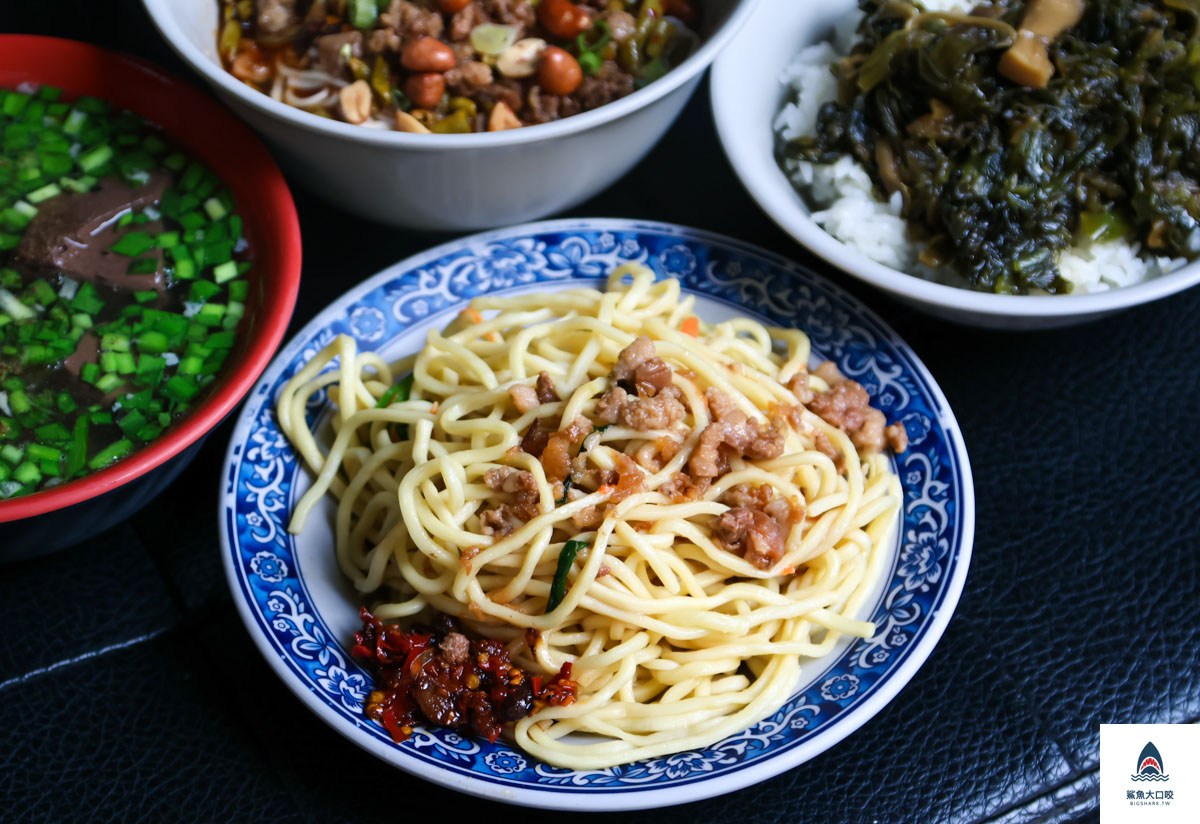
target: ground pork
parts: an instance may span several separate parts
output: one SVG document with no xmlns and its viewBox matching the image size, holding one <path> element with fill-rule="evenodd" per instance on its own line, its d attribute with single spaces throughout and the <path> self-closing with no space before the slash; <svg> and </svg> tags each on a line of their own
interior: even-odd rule
<svg viewBox="0 0 1200 824">
<path fill-rule="evenodd" d="M 827 392 L 816 393 L 812 400 L 808 402 L 808 408 L 828 423 L 843 430 L 862 454 L 872 454 L 880 452 L 889 445 L 903 444 L 898 452 L 903 451 L 907 446 L 906 434 L 902 443 L 900 433 L 886 426 L 886 418 L 882 412 L 870 406 L 870 396 L 858 382 L 844 378 L 829 361 L 818 367 L 817 374 L 831 384 Z"/>
<path fill-rule="evenodd" d="M 783 557 L 785 547 L 783 534 L 777 521 L 763 511 L 747 507 L 735 507 L 722 514 L 716 521 L 713 528 L 713 537 L 722 548 L 742 556 L 756 567 L 763 570 L 769 569 Z"/>
<path fill-rule="evenodd" d="M 823 431 L 817 430 L 814 434 L 814 444 L 816 449 L 834 461 L 836 465 L 840 468 L 842 464 L 842 457 L 840 453 L 834 446 Z"/>
<path fill-rule="evenodd" d="M 556 402 L 561 400 L 551 377 L 547 372 L 541 370 L 536 383 L 536 392 L 538 400 L 542 403 L 547 403 Z"/>
<path fill-rule="evenodd" d="M 697 500 L 704 495 L 711 484 L 711 478 L 704 477 L 693 479 L 691 475 L 683 472 L 677 472 L 664 483 L 659 486 L 657 490 L 673 502 L 678 503 Z"/>
<path fill-rule="evenodd" d="M 639 396 L 652 398 L 672 383 L 672 370 L 656 353 L 653 342 L 647 335 L 641 335 L 619 353 L 617 362 L 613 367 L 610 377 L 614 384 L 632 385 Z"/>
<path fill-rule="evenodd" d="M 518 26 L 517 40 L 525 37 L 525 30 L 534 24 L 536 16 L 534 5 L 526 0 L 476 0 L 486 15 L 493 21 L 501 24 Z"/>
<path fill-rule="evenodd" d="M 520 446 L 521 450 L 537 458 L 541 457 L 547 444 L 552 431 L 551 427 L 545 423 L 548 419 L 539 418 L 535 420 L 522 438 Z"/>
<path fill-rule="evenodd" d="M 689 461 L 689 469 L 693 477 L 719 478 L 728 468 L 728 458 L 733 457 L 743 457 L 752 460 L 768 460 L 780 457 L 783 453 L 785 437 L 785 425 L 782 419 L 774 419 L 765 426 L 756 421 L 747 419 L 739 422 L 725 421 L 715 421 L 707 425 L 701 434 L 699 442 Z"/>
<path fill-rule="evenodd" d="M 407 0 L 392 0 L 386 11 L 382 12 L 379 16 L 380 27 L 371 32 L 368 41 L 369 49 L 377 54 L 387 51 L 399 53 L 407 43 L 424 36 L 439 37 L 442 33 L 444 27 L 442 15 L 435 11 L 423 8 Z"/>
<path fill-rule="evenodd" d="M 485 472 L 484 481 L 490 489 L 510 495 L 512 499 L 501 503 L 497 508 L 481 511 L 480 518 L 483 534 L 502 537 L 537 516 L 540 511 L 540 495 L 536 478 L 530 472 L 503 467 L 494 467 Z"/>
<path fill-rule="evenodd" d="M 614 60 L 605 60 L 596 74 L 584 77 L 573 96 L 583 111 L 592 110 L 634 92 L 634 77 L 620 68 Z"/>
<path fill-rule="evenodd" d="M 257 30 L 262 34 L 273 35 L 281 33 L 300 22 L 296 12 L 296 0 L 258 0 Z"/>
<path fill-rule="evenodd" d="M 603 521 L 603 506 L 590 505 L 579 511 L 571 518 L 573 526 L 578 530 L 589 530 L 598 528 Z"/>
<path fill-rule="evenodd" d="M 641 432 L 669 428 L 685 417 L 686 409 L 680 400 L 681 394 L 675 386 L 668 386 L 651 397 L 637 397 L 629 395 L 622 387 L 616 386 L 600 397 L 596 409 L 596 416 L 606 423 L 619 423 Z"/>
<path fill-rule="evenodd" d="M 725 491 L 721 497 L 721 502 L 735 508 L 740 507 L 750 507 L 762 509 L 771 499 L 775 491 L 770 485 L 764 484 L 753 486 L 745 484 L 738 484 Z"/>
<path fill-rule="evenodd" d="M 523 414 L 539 406 L 540 402 L 536 390 L 532 387 L 525 384 L 515 384 L 509 388 L 508 392 L 516 409 Z"/>
<path fill-rule="evenodd" d="M 803 520 L 805 512 L 805 504 L 802 499 L 790 500 L 776 496 L 774 488 L 768 484 L 753 486 L 745 484 L 738 484 L 723 493 L 719 500 L 733 508 L 758 509 L 774 519 L 779 526 L 782 533 L 785 537 L 793 525 Z"/>
<path fill-rule="evenodd" d="M 814 394 L 809 385 L 809 378 L 808 374 L 805 370 L 801 370 L 794 375 L 788 382 L 787 387 L 797 398 L 803 404 L 807 404 L 813 400 Z"/>
<path fill-rule="evenodd" d="M 457 664 L 465 661 L 470 651 L 470 643 L 467 637 L 457 632 L 449 632 L 438 644 L 443 657 L 448 663 Z"/>
<path fill-rule="evenodd" d="M 618 476 L 618 482 L 610 497 L 611 502 L 618 502 L 645 489 L 644 481 L 645 475 L 633 460 L 623 453 L 615 453 L 614 460 Z"/>
<path fill-rule="evenodd" d="M 458 64 L 444 73 L 444 78 L 448 88 L 456 92 L 463 92 L 472 93 L 477 89 L 488 86 L 493 80 L 493 72 L 490 66 L 477 60 L 460 60 Z"/>
<path fill-rule="evenodd" d="M 582 416 L 577 416 L 566 428 L 549 436 L 540 458 L 547 478 L 552 483 L 562 483 L 570 473 L 572 458 L 572 447 L 580 445 L 587 435 L 591 433 L 593 426 L 590 420 Z"/>
</svg>

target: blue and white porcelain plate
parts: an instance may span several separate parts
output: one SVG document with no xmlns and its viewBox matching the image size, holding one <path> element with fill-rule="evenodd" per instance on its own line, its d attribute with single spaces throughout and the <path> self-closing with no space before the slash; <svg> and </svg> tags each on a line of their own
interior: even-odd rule
<svg viewBox="0 0 1200 824">
<path fill-rule="evenodd" d="M 311 321 L 274 360 L 247 400 L 232 437 L 222 478 L 220 513 L 222 550 L 231 590 L 253 639 L 282 679 L 319 717 L 361 747 L 414 775 L 481 797 L 544 808 L 606 810 L 651 808 L 709 797 L 758 782 L 811 759 L 862 725 L 893 698 L 926 659 L 952 616 L 966 576 L 975 524 L 971 472 L 960 431 L 942 393 L 913 352 L 866 307 L 828 281 L 783 258 L 729 238 L 679 226 L 618 220 L 563 220 L 524 225 L 457 240 L 387 268 L 346 294 Z M 311 480 L 276 424 L 274 400 L 289 377 L 340 332 L 390 359 L 417 351 L 430 328 L 442 328 L 474 296 L 548 291 L 600 282 L 613 267 L 628 261 L 644 263 L 662 277 L 676 277 L 696 299 L 697 313 L 709 321 L 745 314 L 768 323 L 803 329 L 812 339 L 814 365 L 827 358 L 868 389 L 874 404 L 907 428 L 910 446 L 894 466 L 904 488 L 903 523 L 887 559 L 885 580 L 861 612 L 878 627 L 874 638 L 845 642 L 832 653 L 805 666 L 798 689 L 781 709 L 755 726 L 707 748 L 591 772 L 551 767 L 499 741 L 494 744 L 438 729 L 421 729 L 400 746 L 362 713 L 370 678 L 347 653 L 357 621 L 358 601 L 335 565 L 331 500 L 315 510 L 302 536 L 287 533 L 287 517 Z M 321 397 L 308 408 L 310 423 L 319 424 L 329 409 Z"/>
</svg>

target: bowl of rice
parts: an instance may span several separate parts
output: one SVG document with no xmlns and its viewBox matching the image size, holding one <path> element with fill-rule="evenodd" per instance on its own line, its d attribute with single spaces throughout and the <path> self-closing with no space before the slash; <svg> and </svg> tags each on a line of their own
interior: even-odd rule
<svg viewBox="0 0 1200 824">
<path fill-rule="evenodd" d="M 815 132 L 821 107 L 837 97 L 837 81 L 829 66 L 850 51 L 862 15 L 855 0 L 828 0 L 822 3 L 764 2 L 714 64 L 710 88 L 718 135 L 737 176 L 762 209 L 797 241 L 832 264 L 907 303 L 939 317 L 974 326 L 1014 329 L 1059 327 L 1090 320 L 1173 294 L 1200 282 L 1200 264 L 1179 257 L 1143 255 L 1137 243 L 1126 240 L 1082 243 L 1064 250 L 1056 260 L 1069 294 L 1001 294 L 972 290 L 952 273 L 921 264 L 922 242 L 915 240 L 901 211 L 903 202 L 899 191 L 888 198 L 881 196 L 867 170 L 848 154 L 825 164 L 780 156 L 779 144 Z M 963 11 L 961 0 L 924 0 L 925 11 Z"/>
</svg>

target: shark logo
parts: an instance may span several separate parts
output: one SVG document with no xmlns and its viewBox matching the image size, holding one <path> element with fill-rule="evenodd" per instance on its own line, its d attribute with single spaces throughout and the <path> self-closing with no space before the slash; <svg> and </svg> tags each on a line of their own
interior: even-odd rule
<svg viewBox="0 0 1200 824">
<path fill-rule="evenodd" d="M 1139 755 L 1135 774 L 1130 776 L 1133 781 L 1165 781 L 1169 779 L 1169 775 L 1165 771 L 1163 760 L 1159 752 L 1152 742 L 1148 742 Z"/>
</svg>

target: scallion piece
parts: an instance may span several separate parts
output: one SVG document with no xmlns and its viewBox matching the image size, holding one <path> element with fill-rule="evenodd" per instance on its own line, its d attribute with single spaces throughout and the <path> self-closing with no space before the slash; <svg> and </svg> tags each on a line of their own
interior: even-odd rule
<svg viewBox="0 0 1200 824">
<path fill-rule="evenodd" d="M 136 339 L 140 350 L 147 353 L 160 354 L 168 350 L 170 343 L 166 335 L 161 332 L 154 330 L 149 330 L 144 332 Z"/>
<path fill-rule="evenodd" d="M 63 132 L 70 135 L 78 135 L 87 121 L 89 116 L 87 112 L 77 109 L 72 109 L 64 121 L 62 127 Z"/>
<path fill-rule="evenodd" d="M 58 462 L 62 456 L 61 450 L 38 443 L 31 443 L 26 448 L 26 454 L 32 460 Z"/>
<path fill-rule="evenodd" d="M 588 547 L 587 541 L 577 540 L 571 540 L 566 542 L 558 557 L 557 565 L 546 607 L 546 613 L 553 612 L 561 603 L 565 597 L 569 572 L 579 551 Z"/>
<path fill-rule="evenodd" d="M 13 479 L 23 484 L 31 484 L 41 480 L 42 474 L 38 466 L 30 460 L 18 466 L 14 471 L 12 475 Z"/>
<path fill-rule="evenodd" d="M 199 389 L 195 382 L 179 375 L 175 375 L 167 381 L 164 387 L 164 394 L 176 402 L 185 403 L 195 397 Z"/>
<path fill-rule="evenodd" d="M 36 204 L 56 196 L 62 193 L 61 187 L 55 183 L 50 183 L 27 194 L 26 199 L 32 204 Z"/>
<path fill-rule="evenodd" d="M 147 233 L 139 231 L 131 231 L 126 233 L 115 243 L 110 247 L 111 251 L 131 257 L 137 257 L 155 245 L 155 239 Z"/>
<path fill-rule="evenodd" d="M 95 382 L 95 386 L 102 392 L 106 393 L 116 389 L 121 386 L 124 382 L 123 378 L 118 374 L 111 372 L 107 372 Z"/>
<path fill-rule="evenodd" d="M 90 175 L 86 175 L 78 178 L 61 177 L 58 181 L 60 185 L 73 191 L 79 193 L 85 193 L 91 190 L 97 182 L 96 178 Z"/>
<path fill-rule="evenodd" d="M 14 320 L 19 321 L 28 320 L 36 316 L 36 311 L 27 306 L 6 289 L 0 288 L 0 310 L 11 316 Z"/>
<path fill-rule="evenodd" d="M 355 27 L 361 29 L 369 29 L 374 25 L 378 12 L 378 8 L 375 0 L 348 0 L 347 7 L 349 22 Z"/>
<path fill-rule="evenodd" d="M 114 152 L 113 148 L 107 144 L 102 144 L 80 156 L 77 161 L 81 169 L 88 173 L 98 170 L 112 159 Z"/>
<path fill-rule="evenodd" d="M 216 283 L 221 284 L 235 279 L 238 275 L 237 266 L 235 261 L 227 261 L 215 267 L 213 271 L 213 276 Z"/>
<path fill-rule="evenodd" d="M 110 445 L 95 455 L 88 463 L 89 468 L 96 470 L 103 468 L 127 454 L 132 448 L 132 442 L 128 439 L 121 439 Z"/>
<path fill-rule="evenodd" d="M 75 420 L 71 443 L 67 453 L 66 474 L 70 477 L 81 471 L 86 464 L 86 460 L 89 420 L 86 415 L 81 415 Z"/>
<path fill-rule="evenodd" d="M 377 401 L 376 407 L 381 409 L 390 407 L 394 403 L 399 403 L 408 400 L 414 381 L 414 375 L 410 373 L 399 382 L 388 389 Z"/>
<path fill-rule="evenodd" d="M 227 214 L 225 206 L 217 197 L 211 197 L 204 201 L 203 207 L 205 211 L 213 221 L 221 220 Z"/>
</svg>

